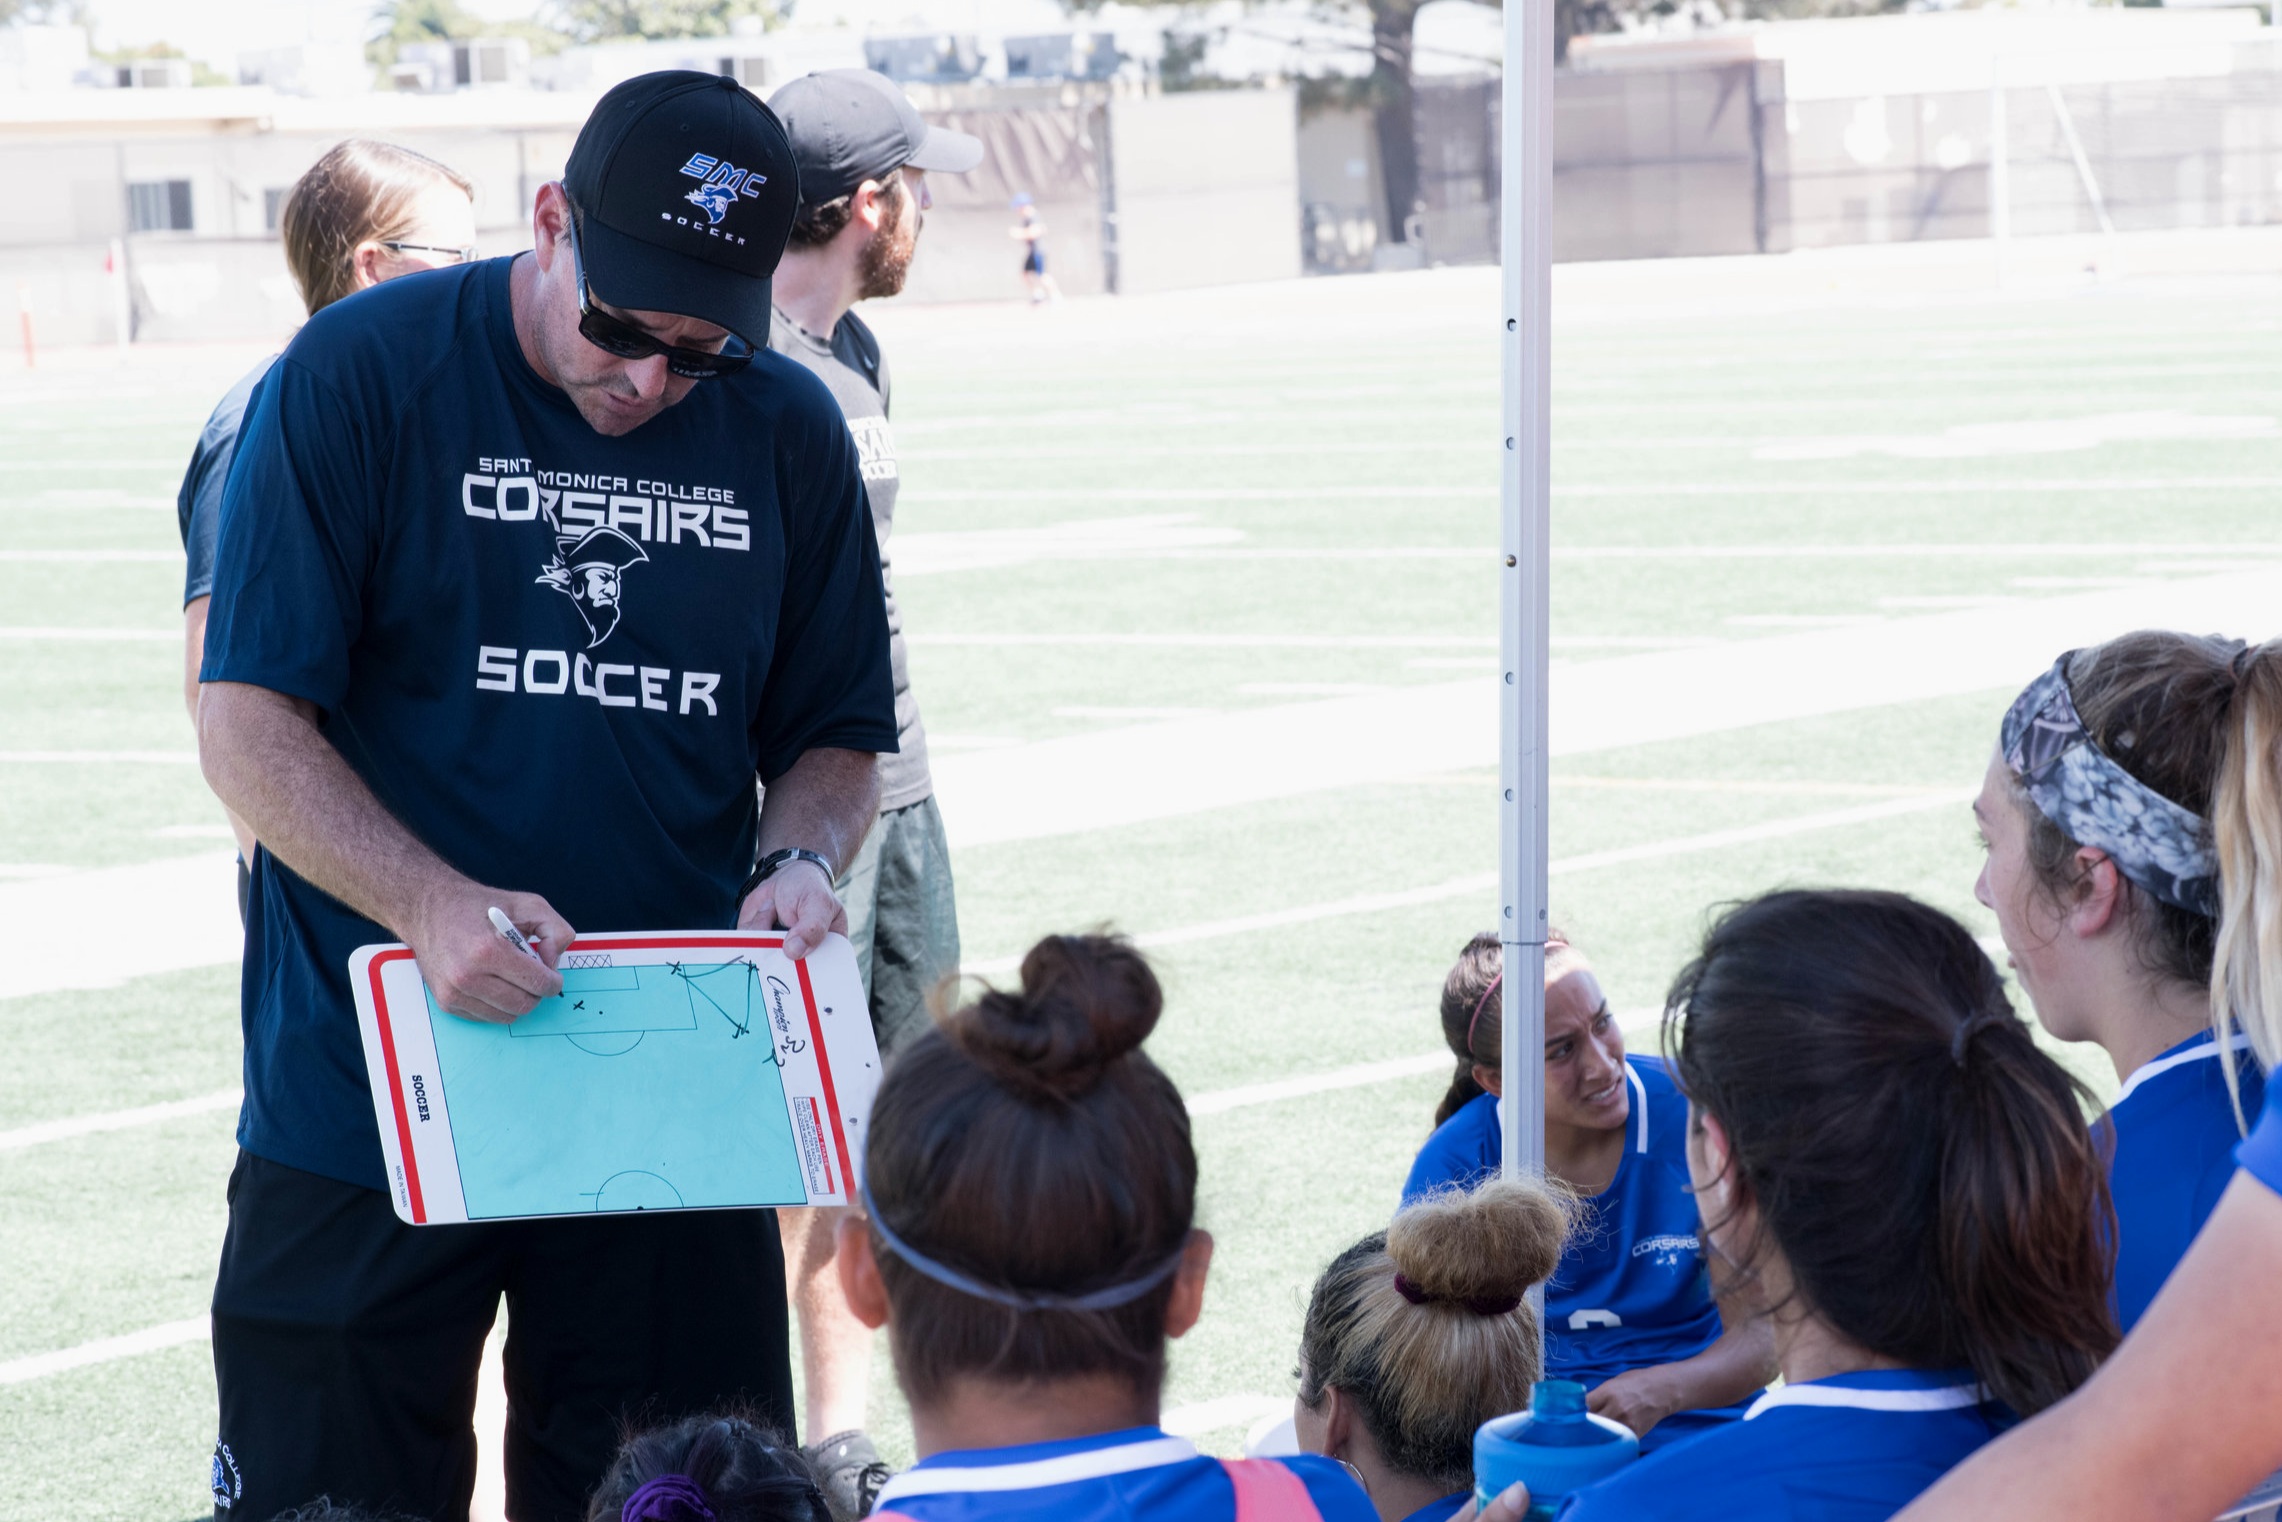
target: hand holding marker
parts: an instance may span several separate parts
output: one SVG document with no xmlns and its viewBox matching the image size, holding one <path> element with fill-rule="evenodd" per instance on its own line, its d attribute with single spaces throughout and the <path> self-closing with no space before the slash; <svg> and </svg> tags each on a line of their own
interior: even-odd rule
<svg viewBox="0 0 2282 1522">
<path fill-rule="evenodd" d="M 530 959 L 544 967 L 545 963 L 528 941 L 500 908 L 494 906 L 488 909 L 489 921 L 507 942 Z"/>
</svg>

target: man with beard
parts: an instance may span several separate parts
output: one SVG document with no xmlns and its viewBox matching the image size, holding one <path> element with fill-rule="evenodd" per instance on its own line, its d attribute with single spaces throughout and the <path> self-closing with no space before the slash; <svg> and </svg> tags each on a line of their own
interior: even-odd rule
<svg viewBox="0 0 2282 1522">
<path fill-rule="evenodd" d="M 841 405 L 857 448 L 882 557 L 900 749 L 882 758 L 880 820 L 836 886 L 867 983 L 873 1024 L 883 1053 L 929 1025 L 927 995 L 959 963 L 954 893 L 943 827 L 937 808 L 886 554 L 900 477 L 888 423 L 889 378 L 877 339 L 851 308 L 859 301 L 895 296 L 903 287 L 928 202 L 926 171 L 965 173 L 981 161 L 984 146 L 975 137 L 929 126 L 893 82 L 877 72 L 849 69 L 811 74 L 786 84 L 769 102 L 786 127 L 799 169 L 802 201 L 775 284 L 770 346 L 819 375 Z M 805 1437 L 838 1515 L 861 1516 L 887 1473 L 863 1430 L 872 1334 L 848 1312 L 832 1272 L 835 1213 L 815 1209 L 780 1213 L 790 1282 L 803 1331 Z"/>
</svg>

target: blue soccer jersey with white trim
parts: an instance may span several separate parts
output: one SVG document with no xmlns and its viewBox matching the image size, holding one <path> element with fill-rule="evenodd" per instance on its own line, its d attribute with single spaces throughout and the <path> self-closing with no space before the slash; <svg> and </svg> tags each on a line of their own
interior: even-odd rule
<svg viewBox="0 0 2282 1522">
<path fill-rule="evenodd" d="M 1609 1188 L 1587 1201 L 1546 1292 L 1546 1377 L 1576 1380 L 1590 1389 L 1624 1371 L 1683 1360 L 1706 1350 L 1722 1333 L 1700 1239 L 1699 1214 L 1689 1185 L 1685 1152 L 1687 1106 L 1661 1058 L 1627 1057 L 1632 1099 L 1628 1145 Z M 1445 1184 L 1473 1185 L 1496 1172 L 1503 1158 L 1497 1101 L 1487 1094 L 1470 1102 L 1435 1132 L 1419 1155 L 1403 1190 L 1405 1204 Z M 1644 1445 L 1650 1449 L 1740 1416 L 1747 1401 L 1709 1411 L 1677 1413 L 1650 1431 Z"/>
<path fill-rule="evenodd" d="M 1884 1522 L 1953 1467 L 2012 1423 L 2004 1407 L 1984 1400 L 1970 1371 L 1879 1370 L 1843 1375 L 1774 1389 L 1756 1400 L 1743 1419 L 1666 1449 L 1570 1496 L 1558 1513 L 1561 1522 L 1637 1522 L 1651 1518 L 1730 1518 L 1761 1522 Z"/>
<path fill-rule="evenodd" d="M 2149 1306 L 2212 1212 L 2235 1170 L 2235 1150 L 2241 1139 L 2215 1036 L 2207 1031 L 2173 1047 L 2138 1070 L 2126 1082 L 2102 1126 L 2112 1137 L 2110 1183 L 2118 1230 L 2113 1300 L 2121 1328 L 2128 1333 Z M 2233 1041 L 2244 1114 L 2255 1117 L 2265 1098 L 2265 1080 L 2247 1054 L 2248 1039 L 2237 1035 Z"/>
<path fill-rule="evenodd" d="M 1234 1522 L 1235 1489 L 1220 1461 L 1203 1455 L 1189 1442 L 1149 1426 L 1055 1442 L 935 1453 L 889 1481 L 880 1494 L 874 1511 L 918 1522 L 1211 1522 Z M 1363 1490 L 1331 1459 L 1305 1455 L 1276 1459 L 1298 1475 L 1324 1522 L 1377 1522 L 1377 1514 Z"/>
</svg>

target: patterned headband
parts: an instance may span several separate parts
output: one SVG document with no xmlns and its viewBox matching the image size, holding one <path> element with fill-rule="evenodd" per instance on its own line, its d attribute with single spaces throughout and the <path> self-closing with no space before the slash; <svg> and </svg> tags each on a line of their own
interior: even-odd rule
<svg viewBox="0 0 2282 1522">
<path fill-rule="evenodd" d="M 2077 713 L 2064 675 L 2073 650 L 2025 689 L 2002 721 L 2000 747 L 2005 763 L 2040 813 L 2073 841 L 2105 851 L 2125 878 L 2166 902 L 2207 917 L 2217 917 L 2220 901 L 2218 860 L 2207 823 L 2200 816 L 2149 788 L 2099 749 Z"/>
</svg>

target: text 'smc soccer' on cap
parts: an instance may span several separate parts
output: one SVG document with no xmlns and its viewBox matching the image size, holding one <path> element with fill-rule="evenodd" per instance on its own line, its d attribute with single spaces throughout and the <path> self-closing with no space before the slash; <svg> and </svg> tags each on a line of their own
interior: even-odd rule
<svg viewBox="0 0 2282 1522">
<path fill-rule="evenodd" d="M 842 69 L 816 72 L 788 82 L 771 97 L 770 107 L 786 127 L 799 168 L 804 201 L 811 206 L 830 202 L 854 192 L 865 180 L 881 181 L 902 167 L 962 174 L 976 168 L 985 154 L 980 138 L 927 124 L 896 83 L 872 69 Z"/>
<path fill-rule="evenodd" d="M 604 94 L 580 131 L 562 182 L 579 215 L 580 249 L 593 296 L 615 308 L 686 315 L 727 329 L 757 349 L 768 340 L 772 275 L 782 255 L 800 201 L 799 172 L 783 126 L 769 108 L 730 78 L 691 71 L 662 71 L 629 79 Z"/>
</svg>

